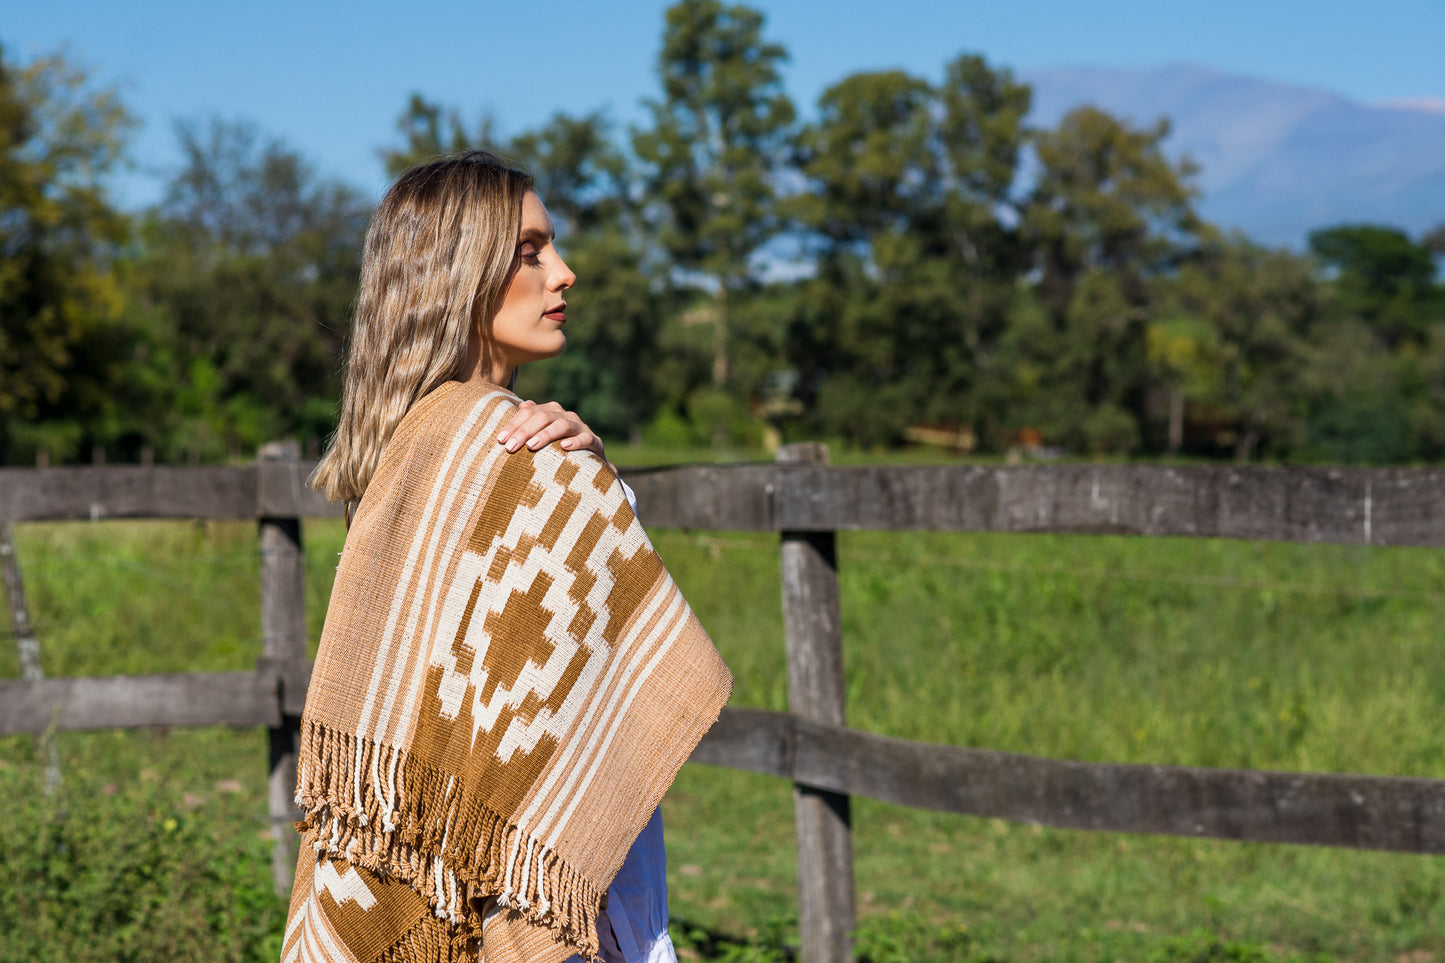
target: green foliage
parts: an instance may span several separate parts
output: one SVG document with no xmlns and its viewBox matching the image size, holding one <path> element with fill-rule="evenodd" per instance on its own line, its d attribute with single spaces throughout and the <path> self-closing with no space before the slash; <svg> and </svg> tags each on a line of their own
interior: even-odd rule
<svg viewBox="0 0 1445 963">
<path fill-rule="evenodd" d="M 708 291 L 716 297 L 712 313 L 711 383 L 720 388 L 729 384 L 733 319 L 756 277 L 753 257 L 775 236 L 779 226 L 776 180 L 784 165 L 794 117 L 793 105 L 783 88 L 780 69 L 788 57 L 784 48 L 763 38 L 764 14 L 743 5 L 727 6 L 717 0 L 681 0 L 668 9 L 659 66 L 663 98 L 649 103 L 653 125 L 633 132 L 633 148 L 643 168 L 642 184 L 650 203 L 654 236 L 670 257 L 672 280 Z"/>
<path fill-rule="evenodd" d="M 781 438 L 829 437 L 862 450 L 900 447 L 922 426 L 973 440 L 987 454 L 1044 446 L 1082 457 L 1134 455 L 1391 463 L 1445 459 L 1445 287 L 1439 273 L 1445 227 L 1415 239 L 1383 224 L 1329 225 L 1311 234 L 1309 258 L 1224 236 L 1196 216 L 1193 163 L 1166 155 L 1167 120 L 1143 128 L 1088 106 L 1044 129 L 1026 126 L 1032 91 L 1006 68 L 963 53 L 936 70 L 868 70 L 837 79 L 800 122 L 782 79 L 788 51 L 769 38 L 761 11 L 722 0 L 679 0 L 663 20 L 656 92 L 644 123 L 621 131 L 600 112 L 560 116 L 504 138 L 485 110 L 466 112 L 413 94 L 380 156 L 390 174 L 442 152 L 488 146 L 532 168 L 579 283 L 571 295 L 570 352 L 520 376 L 524 395 L 562 401 L 610 439 L 665 438 L 722 448 Z M 111 208 L 102 186 L 121 158 L 129 120 L 116 98 L 55 56 L 17 65 L 0 54 L 0 462 L 81 461 L 94 451 L 113 460 L 210 461 L 245 458 L 260 441 L 291 435 L 315 453 L 332 427 L 367 204 L 356 192 L 323 179 L 296 153 L 244 123 L 189 123 L 177 129 L 184 161 L 158 207 L 130 216 Z"/>
<path fill-rule="evenodd" d="M 1241 238 L 1210 238 L 1177 272 L 1159 284 L 1162 308 L 1175 320 L 1151 325 L 1151 333 L 1163 334 L 1156 325 L 1174 323 L 1176 335 L 1187 334 L 1190 356 L 1167 361 L 1159 352 L 1163 344 L 1150 342 L 1150 363 L 1155 366 L 1154 383 L 1179 392 L 1192 407 L 1197 428 L 1191 445 L 1196 451 L 1229 450 L 1241 461 L 1259 448 L 1279 455 L 1298 449 L 1301 430 L 1301 402 L 1311 365 L 1309 346 L 1322 320 L 1322 298 L 1307 260 L 1287 252 L 1265 250 Z"/>
<path fill-rule="evenodd" d="M 1393 347 L 1404 341 L 1422 342 L 1427 334 L 1424 324 L 1440 318 L 1445 309 L 1445 298 L 1436 286 L 1437 264 L 1427 244 L 1414 242 L 1401 230 L 1375 225 L 1344 225 L 1312 232 L 1309 238 L 1310 251 L 1336 276 L 1334 286 L 1341 311 L 1367 321 L 1388 346 Z"/>
<path fill-rule="evenodd" d="M 722 963 L 788 963 L 797 958 L 797 943 L 796 920 L 785 916 L 774 916 L 765 921 L 758 939 L 744 939 L 718 932 L 676 918 L 669 920 L 669 933 L 681 959 L 700 959 Z"/>
<path fill-rule="evenodd" d="M 834 243 L 867 242 L 884 231 L 906 227 L 923 207 L 936 200 L 942 179 L 941 160 L 936 153 L 936 125 L 930 114 L 936 97 L 931 85 L 900 70 L 850 76 L 824 91 L 818 102 L 818 120 L 799 131 L 797 148 L 802 172 L 813 181 L 815 189 L 790 199 L 796 217 Z"/>
<path fill-rule="evenodd" d="M 1149 321 L 1160 310 L 1161 286 L 1196 248 L 1207 231 L 1193 211 L 1192 164 L 1170 162 L 1161 147 L 1169 129 L 1166 121 L 1147 129 L 1136 129 L 1096 108 L 1084 107 L 1068 113 L 1054 130 L 1036 131 L 1032 141 L 1041 168 L 1022 210 L 1022 230 L 1038 276 L 1036 294 L 1051 323 L 1040 339 L 1015 341 L 1016 365 L 1030 371 L 1047 390 L 1024 393 L 1019 414 L 1071 449 L 1128 453 L 1143 438 L 1151 379 L 1148 341 Z M 1134 421 L 1132 429 L 1122 425 L 1122 417 Z"/>
<path fill-rule="evenodd" d="M 669 8 L 659 61 L 663 99 L 651 102 L 653 128 L 636 132 L 633 146 L 647 170 L 647 192 L 668 214 L 658 236 L 680 268 L 709 274 L 724 288 L 733 287 L 750 275 L 749 258 L 770 236 L 776 221 L 772 174 L 781 164 L 794 109 L 782 86 L 780 70 L 788 55 L 782 46 L 763 40 L 764 16 L 758 11 L 741 5 L 727 6 L 717 0 L 683 0 Z"/>
<path fill-rule="evenodd" d="M 142 220 L 138 256 L 129 277 L 138 312 L 143 312 L 149 369 L 165 373 L 150 384 L 153 420 L 143 434 L 166 460 L 213 460 L 250 451 L 266 440 L 285 436 L 309 439 L 314 450 L 333 425 L 332 405 L 340 390 L 338 358 L 349 326 L 349 306 L 355 292 L 366 207 L 354 191 L 320 179 L 301 157 L 278 142 L 263 140 L 253 127 L 214 120 L 205 125 L 181 124 L 177 129 L 186 163 L 172 181 L 165 201 Z"/>
<path fill-rule="evenodd" d="M 867 918 L 854 934 L 856 954 L 861 963 L 921 963 L 929 960 L 983 963 L 993 957 L 976 953 L 973 936 L 966 925 L 952 925 L 936 926 L 915 914 L 906 914 L 895 910 Z"/>
<path fill-rule="evenodd" d="M 55 55 L 24 64 L 13 63 L 0 47 L 0 463 L 34 457 L 38 449 L 53 449 L 58 458 L 72 457 L 83 440 L 100 441 L 128 418 L 121 369 L 127 346 L 122 301 L 112 267 L 126 237 L 126 220 L 111 205 L 104 190 L 105 177 L 119 164 L 124 138 L 133 122 L 112 90 L 94 87 L 82 72 Z"/>
<path fill-rule="evenodd" d="M 804 127 L 798 138 L 798 163 L 810 189 L 790 202 L 800 225 L 820 238 L 817 276 L 798 285 L 787 330 L 786 353 L 797 379 L 808 428 L 846 436 L 864 445 L 897 443 L 905 426 L 922 422 L 965 426 L 989 435 L 1007 417 L 998 404 L 1005 376 L 996 359 L 1017 277 L 1025 268 L 1014 224 L 1018 213 L 1009 194 L 1024 140 L 1022 120 L 1029 107 L 1029 89 L 977 57 L 963 56 L 951 63 L 938 87 L 900 71 L 852 75 L 822 93 L 817 121 Z"/>
<path fill-rule="evenodd" d="M 381 154 L 387 176 L 394 177 L 416 164 L 444 154 L 488 146 L 496 141 L 496 133 L 490 115 L 483 115 L 475 135 L 468 134 L 457 110 L 445 110 L 438 104 L 414 92 L 396 125 L 406 142 L 399 148 L 388 147 L 382 150 Z"/>
<path fill-rule="evenodd" d="M 8 801 L 10 824 L 25 827 L 0 853 L 0 960 L 29 963 L 82 959 L 125 961 L 269 961 L 278 957 L 285 906 L 275 894 L 269 871 L 269 845 L 258 801 L 264 794 L 261 742 L 251 739 L 252 758 L 226 760 L 246 766 L 246 784 L 231 776 L 200 783 L 211 767 L 194 754 L 229 742 L 225 733 L 188 735 L 180 772 L 139 767 L 132 745 L 167 737 L 107 733 L 62 737 L 64 779 L 59 794 L 48 798 L 41 788 L 41 765 L 28 757 L 24 739 L 6 739 L 0 759 L 0 791 Z"/>
<path fill-rule="evenodd" d="M 1337 464 L 1388 465 L 1408 460 L 1414 449 L 1409 421 L 1400 399 L 1387 394 L 1383 396 L 1344 396 L 1327 399 L 1313 414 L 1308 427 L 1306 455 L 1323 462 Z"/>
<path fill-rule="evenodd" d="M 1041 168 L 1025 211 L 1028 232 L 1039 246 L 1043 286 L 1055 302 L 1064 303 L 1072 283 L 1085 272 L 1103 268 L 1117 271 L 1133 279 L 1151 274 L 1177 260 L 1181 244 L 1188 245 L 1202 226 L 1190 205 L 1195 192 L 1187 183 L 1196 170 L 1189 162 L 1171 163 L 1161 147 L 1170 130 L 1166 120 L 1148 129 L 1136 129 L 1094 107 L 1080 107 L 1066 115 L 1055 130 L 1037 132 L 1032 142 Z"/>
</svg>

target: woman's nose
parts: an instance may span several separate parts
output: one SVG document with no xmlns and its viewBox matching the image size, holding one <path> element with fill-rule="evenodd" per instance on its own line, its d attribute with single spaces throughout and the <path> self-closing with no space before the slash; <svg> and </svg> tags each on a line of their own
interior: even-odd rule
<svg viewBox="0 0 1445 963">
<path fill-rule="evenodd" d="M 559 258 L 557 268 L 554 272 L 553 277 L 554 286 L 559 290 L 563 290 L 568 289 L 574 286 L 576 282 L 576 276 L 564 261 Z"/>
</svg>

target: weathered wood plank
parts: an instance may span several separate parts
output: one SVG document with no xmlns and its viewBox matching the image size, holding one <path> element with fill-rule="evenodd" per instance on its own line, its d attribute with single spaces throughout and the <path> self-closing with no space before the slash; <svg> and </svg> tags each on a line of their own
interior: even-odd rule
<svg viewBox="0 0 1445 963">
<path fill-rule="evenodd" d="M 315 462 L 299 460 L 291 457 L 274 459 L 259 456 L 255 468 L 258 474 L 256 517 L 341 517 L 344 513 L 341 505 L 327 502 L 321 493 L 311 488 L 307 482 L 315 467 Z M 296 453 L 294 449 L 287 449 L 292 454 Z"/>
<path fill-rule="evenodd" d="M 1197 536 L 1390 545 L 1445 546 L 1445 470 L 1423 469 L 1173 467 L 1101 465 L 998 466 L 879 466 L 739 465 L 632 471 L 623 473 L 638 495 L 642 520 L 649 526 L 751 531 L 862 529 L 1027 532 L 1080 532 Z M 310 462 L 262 467 L 102 467 L 0 469 L 0 522 L 129 517 L 247 518 L 263 516 L 333 517 L 342 512 L 304 485 Z"/>
<path fill-rule="evenodd" d="M 1025 532 L 1037 531 L 1199 536 L 1315 542 L 1445 546 L 1445 471 L 1427 470 L 1056 465 L 1016 467 L 905 467 L 883 472 L 868 468 L 838 470 L 832 478 L 801 480 L 808 499 L 794 498 L 780 508 L 780 523 L 789 527 L 920 528 Z"/>
<path fill-rule="evenodd" d="M 299 841 L 290 828 L 301 815 L 295 802 L 297 761 L 300 743 L 300 711 L 286 711 L 289 705 L 301 702 L 305 694 L 291 690 L 295 673 L 284 670 L 304 664 L 307 650 L 303 554 L 299 513 L 306 489 L 299 460 L 299 444 L 282 440 L 262 445 L 258 453 L 258 525 L 264 654 L 258 666 L 259 673 L 281 667 L 278 677 L 283 712 L 279 723 L 268 731 L 269 763 L 268 804 L 274 842 L 272 857 L 273 881 L 279 895 L 290 891 Z"/>
<path fill-rule="evenodd" d="M 56 730 L 123 728 L 168 725 L 278 725 L 280 717 L 277 677 L 251 672 L 134 676 L 51 678 L 33 682 L 0 681 L 0 735 L 44 732 L 53 724 Z"/>
<path fill-rule="evenodd" d="M 300 520 L 296 515 L 271 511 L 278 507 L 298 508 L 301 488 L 297 445 L 283 442 L 262 446 L 260 462 L 263 495 L 268 483 L 283 490 L 284 497 L 273 496 L 261 501 L 268 510 L 261 513 L 258 525 L 264 658 L 280 662 L 303 661 L 306 655 L 306 630 L 304 572 Z"/>
<path fill-rule="evenodd" d="M 728 707 L 723 709 L 718 719 L 689 757 L 692 762 L 786 778 L 790 778 L 794 770 L 793 758 L 796 742 L 796 729 L 793 716 L 766 710 Z"/>
<path fill-rule="evenodd" d="M 777 531 L 772 484 L 776 474 L 774 466 L 766 464 L 722 466 L 688 466 L 652 469 L 627 469 L 620 472 L 637 495 L 640 521 L 647 527 L 757 531 Z"/>
<path fill-rule="evenodd" d="M 1445 780 L 1337 774 L 1280 772 L 1074 762 L 987 750 L 919 743 L 810 722 L 786 714 L 752 710 L 728 710 L 692 756 L 695 761 L 775 775 L 827 789 L 913 807 L 1069 828 L 1445 854 Z"/>
<path fill-rule="evenodd" d="M 845 726 L 845 695 L 835 532 L 829 531 L 785 531 L 781 531 L 780 560 L 790 710 L 800 718 L 835 726 Z M 798 865 L 800 942 L 802 963 L 844 963 L 851 958 L 855 915 L 850 803 L 847 795 L 799 782 L 794 789 Z M 786 446 L 778 452 L 779 464 L 827 464 L 828 452 L 823 445 L 802 444 Z"/>
<path fill-rule="evenodd" d="M 305 484 L 315 463 L 286 461 L 235 467 L 205 466 L 99 466 L 52 468 L 0 468 L 0 521 L 98 520 L 108 518 L 194 518 L 243 519 L 263 516 L 340 517 L 342 507 L 330 504 Z"/>
<path fill-rule="evenodd" d="M 23 680 L 35 681 L 45 678 L 40 658 L 39 643 L 33 631 L 29 613 L 29 605 L 19 564 L 12 526 L 9 522 L 0 522 L 0 579 L 4 584 L 11 629 L 15 642 Z"/>
<path fill-rule="evenodd" d="M 253 467 L 175 467 L 104 466 L 37 469 L 0 469 L 0 521 L 74 520 L 116 518 L 253 518 L 256 514 L 256 473 Z"/>
<path fill-rule="evenodd" d="M 846 529 L 1101 533 L 1216 537 L 1387 545 L 1445 546 L 1445 470 L 1425 469 L 1178 467 L 1123 465 L 977 466 L 888 466 L 754 465 L 729 468 L 690 468 L 626 476 L 639 495 L 640 512 L 646 524 L 666 527 L 817 531 Z"/>
<path fill-rule="evenodd" d="M 22 679 L 27 682 L 39 681 L 45 677 L 40 657 L 39 641 L 32 629 L 28 603 L 14 539 L 13 526 L 7 522 L 0 522 L 0 572 L 3 576 Z M 38 753 L 46 758 L 44 790 L 47 797 L 52 796 L 60 785 L 60 767 L 58 749 L 53 732 L 47 731 L 39 736 L 37 742 Z"/>
</svg>

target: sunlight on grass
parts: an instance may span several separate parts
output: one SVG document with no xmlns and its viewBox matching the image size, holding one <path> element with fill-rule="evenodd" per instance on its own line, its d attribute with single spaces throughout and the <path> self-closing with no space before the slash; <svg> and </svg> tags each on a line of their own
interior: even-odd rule
<svg viewBox="0 0 1445 963">
<path fill-rule="evenodd" d="M 854 726 L 905 738 L 1076 759 L 1445 777 L 1441 729 L 1444 674 L 1445 556 L 1436 551 L 1193 540 L 1031 535 L 844 533 L 839 543 L 849 722 Z M 1445 954 L 1445 862 L 1417 856 L 1054 830 L 903 809 L 862 799 L 853 801 L 861 948 L 871 960 L 1216 959 L 1395 959 L 1403 954 Z M 18 526 L 19 549 L 47 673 L 61 675 L 247 669 L 260 654 L 256 529 L 253 523 L 115 522 Z M 791 787 L 781 780 L 689 764 L 665 800 L 672 904 L 684 957 L 773 960 L 797 940 Z M 264 746 L 255 732 L 211 731 L 62 734 L 65 806 L 110 829 L 82 845 L 96 858 L 136 818 L 163 820 L 150 857 L 167 879 L 169 859 L 188 859 L 164 838 L 165 817 L 195 840 L 265 862 Z M 658 531 L 654 543 L 738 677 L 733 705 L 787 708 L 776 535 Z M 317 636 L 345 528 L 329 521 L 306 523 L 308 625 Z M 32 740 L 0 740 L 0 776 L 11 791 L 36 796 Z M 209 907 L 207 920 L 250 946 L 271 939 Z M 13 888 L 35 866 L 0 856 L 0 878 Z M 17 818 L 45 822 L 45 805 L 32 799 Z M 18 676 L 13 646 L 4 646 L 0 674 Z M 278 925 L 282 906 L 267 901 L 260 929 Z M 19 927 L 56 910 L 12 913 Z"/>
</svg>

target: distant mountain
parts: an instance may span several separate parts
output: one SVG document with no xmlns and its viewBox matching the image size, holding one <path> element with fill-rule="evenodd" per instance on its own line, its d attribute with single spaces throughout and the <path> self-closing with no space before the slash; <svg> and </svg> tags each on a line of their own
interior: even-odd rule
<svg viewBox="0 0 1445 963">
<path fill-rule="evenodd" d="M 1327 91 L 1227 74 L 1193 66 L 1172 66 L 1147 71 L 1091 68 L 1038 70 L 1022 75 L 1034 87 L 1033 123 L 1050 127 L 1073 107 L 1089 102 L 1141 126 L 1165 116 L 1172 121 L 1172 133 L 1167 144 L 1172 156 L 1187 155 L 1199 164 L 1200 214 L 1220 226 L 1238 228 L 1262 243 L 1302 248 L 1309 230 L 1349 221 L 1397 225 L 1415 236 L 1445 222 L 1445 112 L 1440 102 L 1426 99 L 1368 106 Z"/>
</svg>

